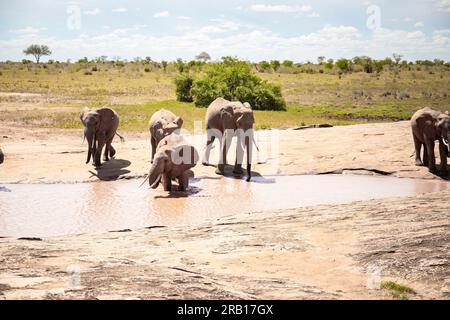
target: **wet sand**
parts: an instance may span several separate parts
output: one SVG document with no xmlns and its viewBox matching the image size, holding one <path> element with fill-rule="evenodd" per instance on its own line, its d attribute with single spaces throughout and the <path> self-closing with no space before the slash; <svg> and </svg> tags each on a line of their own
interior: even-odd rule
<svg viewBox="0 0 450 320">
<path fill-rule="evenodd" d="M 382 280 L 393 280 L 410 286 L 418 292 L 409 298 L 450 298 L 450 262 L 449 190 L 412 196 L 290 209 L 273 209 L 208 219 L 198 224 L 68 236 L 45 239 L 0 239 L 0 298 L 96 299 L 109 298 L 301 298 L 327 299 L 392 298 L 386 291 L 367 289 L 368 268 L 380 270 Z M 262 152 L 255 160 L 254 171 L 264 176 L 285 174 L 349 173 L 432 179 L 439 183 L 449 184 L 440 178 L 428 173 L 425 167 L 415 167 L 412 155 L 413 149 L 408 122 L 386 124 L 374 124 L 332 128 L 282 131 L 277 147 L 263 137 L 258 140 Z M 116 143 L 117 158 L 97 173 L 91 165 L 84 165 L 85 153 L 80 132 L 73 130 L 33 130 L 5 127 L 0 129 L 0 143 L 6 155 L 5 163 L 0 166 L 0 183 L 68 183 L 143 177 L 148 170 L 150 146 L 146 134 L 126 134 L 127 143 Z M 198 165 L 194 171 L 197 178 L 216 178 L 214 168 Z"/>
</svg>

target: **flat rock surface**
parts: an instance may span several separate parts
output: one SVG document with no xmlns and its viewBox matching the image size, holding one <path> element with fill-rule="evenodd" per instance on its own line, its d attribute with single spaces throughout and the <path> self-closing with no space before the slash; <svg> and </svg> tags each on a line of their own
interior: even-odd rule
<svg viewBox="0 0 450 320">
<path fill-rule="evenodd" d="M 178 226 L 81 235 L 44 239 L 0 239 L 0 298 L 15 299 L 98 299 L 135 298 L 149 299 L 166 298 L 244 298 L 327 299 L 392 298 L 386 290 L 369 289 L 371 279 L 393 280 L 411 287 L 417 292 L 409 298 L 450 299 L 450 220 L 449 190 L 409 197 L 364 201 L 341 205 L 326 205 L 294 209 L 247 213 L 203 222 L 193 226 Z M 258 142 L 261 152 L 255 159 L 254 170 L 261 174 L 296 174 L 336 172 L 364 174 L 389 174 L 400 177 L 441 179 L 428 173 L 425 167 L 414 167 L 412 141 L 408 122 L 375 124 L 301 130 L 285 130 L 259 136 Z M 84 164 L 86 152 L 80 131 L 12 128 L 1 128 L 0 143 L 6 155 L 5 163 L 0 168 L 0 182 L 5 183 L 62 183 L 144 177 L 149 167 L 150 145 L 146 134 L 124 134 L 128 142 L 116 144 L 117 158 L 99 174 L 92 166 Z M 196 176 L 214 176 L 214 168 L 198 165 L 194 170 Z"/>
</svg>

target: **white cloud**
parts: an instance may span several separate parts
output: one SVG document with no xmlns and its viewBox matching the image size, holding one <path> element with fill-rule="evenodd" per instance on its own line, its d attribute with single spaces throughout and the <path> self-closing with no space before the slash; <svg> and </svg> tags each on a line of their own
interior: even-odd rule
<svg viewBox="0 0 450 320">
<path fill-rule="evenodd" d="M 351 26 L 326 26 L 312 33 L 294 36 L 284 36 L 267 30 L 255 29 L 246 30 L 245 26 L 226 20 L 214 19 L 210 26 L 190 30 L 183 34 L 159 36 L 149 35 L 131 28 L 125 29 L 105 30 L 103 34 L 88 34 L 70 39 L 47 37 L 36 34 L 18 36 L 13 39 L 0 40 L 1 59 L 15 59 L 20 56 L 24 47 L 30 43 L 46 43 L 52 50 L 54 59 L 65 60 L 69 58 L 76 59 L 88 55 L 89 58 L 103 55 L 130 58 L 149 55 L 158 60 L 172 60 L 178 58 L 193 59 L 198 52 L 205 51 L 215 56 L 231 55 L 255 61 L 275 59 L 282 60 L 287 59 L 297 61 L 314 60 L 320 55 L 335 59 L 341 57 L 350 58 L 357 55 L 366 55 L 379 59 L 390 55 L 394 52 L 400 53 L 407 59 L 431 59 L 436 58 L 449 59 L 450 45 L 450 29 L 435 30 L 430 36 L 419 30 L 410 32 L 404 30 L 378 29 L 368 35 Z M 214 26 L 219 29 L 206 28 Z M 222 30 L 234 31 L 228 33 Z"/>
<path fill-rule="evenodd" d="M 310 12 L 313 10 L 312 6 L 308 5 L 303 5 L 301 6 L 297 5 L 293 6 L 289 5 L 273 5 L 259 4 L 255 4 L 250 7 L 252 11 L 261 12 L 268 12 L 289 13 L 306 12 Z"/>
<path fill-rule="evenodd" d="M 48 30 L 46 29 L 48 28 L 36 28 L 28 26 L 28 27 L 18 29 L 14 29 L 8 31 L 11 33 L 20 34 L 36 34 L 42 31 Z"/>
<path fill-rule="evenodd" d="M 308 14 L 308 17 L 317 18 L 321 16 L 316 12 L 313 11 L 312 13 Z"/>
<path fill-rule="evenodd" d="M 88 10 L 84 12 L 87 15 L 97 15 L 101 13 L 102 11 L 98 8 L 96 8 L 92 10 Z"/>
<path fill-rule="evenodd" d="M 112 12 L 122 13 L 123 12 L 127 12 L 128 10 L 128 9 L 123 7 L 119 7 L 119 8 L 112 9 Z"/>
<path fill-rule="evenodd" d="M 188 16 L 178 16 L 175 18 L 182 20 L 191 20 L 192 18 Z"/>
<path fill-rule="evenodd" d="M 204 34 L 208 34 L 223 33 L 236 31 L 243 27 L 251 29 L 255 28 L 253 26 L 240 24 L 239 23 L 221 18 L 216 18 L 218 19 L 210 19 L 209 21 L 213 23 L 213 24 L 205 26 L 199 29 L 199 33 Z"/>
<path fill-rule="evenodd" d="M 436 2 L 437 8 L 438 6 L 438 11 L 449 12 L 450 12 L 450 0 L 437 0 Z"/>
<path fill-rule="evenodd" d="M 167 17 L 169 16 L 169 12 L 167 11 L 161 11 L 163 12 L 159 12 L 153 15 L 154 18 L 162 18 Z"/>
<path fill-rule="evenodd" d="M 414 26 L 414 27 L 419 28 L 424 27 L 424 22 L 423 21 L 419 21 L 415 23 Z"/>
</svg>

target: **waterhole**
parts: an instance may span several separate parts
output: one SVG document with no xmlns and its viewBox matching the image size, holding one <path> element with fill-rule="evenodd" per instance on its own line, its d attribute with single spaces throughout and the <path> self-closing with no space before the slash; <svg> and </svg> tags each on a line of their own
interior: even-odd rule
<svg viewBox="0 0 450 320">
<path fill-rule="evenodd" d="M 151 226 L 167 226 L 183 224 L 197 224 L 211 218 L 216 218 L 235 214 L 277 209 L 284 209 L 323 204 L 337 204 L 355 201 L 397 196 L 404 196 L 450 189 L 450 182 L 402 178 L 347 175 L 323 175 L 305 176 L 291 176 L 255 177 L 249 184 L 245 180 L 222 177 L 191 179 L 189 192 L 165 192 L 161 189 L 149 189 L 147 185 L 140 187 L 140 180 L 70 184 L 20 184 L 0 185 L 0 237 L 47 237 L 74 234 L 134 229 Z"/>
</svg>

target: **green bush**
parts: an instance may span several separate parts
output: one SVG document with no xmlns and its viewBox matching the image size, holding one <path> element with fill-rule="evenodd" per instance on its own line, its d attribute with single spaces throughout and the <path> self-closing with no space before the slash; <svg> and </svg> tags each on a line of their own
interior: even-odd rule
<svg viewBox="0 0 450 320">
<path fill-rule="evenodd" d="M 192 93 L 191 95 L 191 90 L 193 83 L 193 78 L 188 75 L 182 74 L 175 78 L 176 92 L 177 100 L 183 102 L 193 102 Z"/>
<path fill-rule="evenodd" d="M 249 102 L 255 110 L 286 110 L 286 104 L 282 96 L 281 87 L 270 84 L 253 74 L 251 64 L 232 58 L 225 57 L 222 62 L 209 64 L 205 75 L 200 79 L 193 82 L 190 92 L 194 102 L 197 106 L 206 107 L 218 97 L 222 97 L 228 100 L 236 101 Z M 177 98 L 179 89 L 187 90 L 188 85 L 183 84 L 181 81 L 177 85 Z"/>
</svg>

